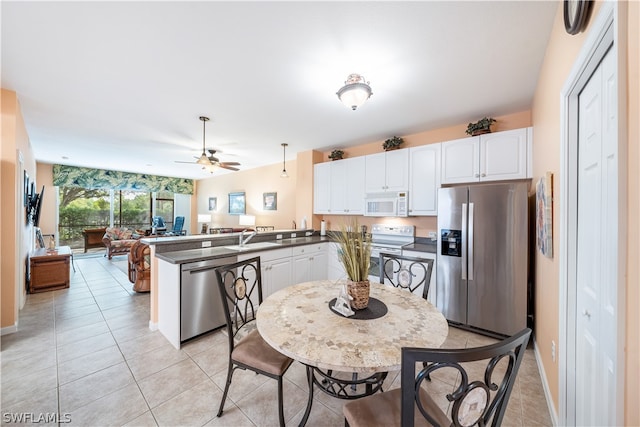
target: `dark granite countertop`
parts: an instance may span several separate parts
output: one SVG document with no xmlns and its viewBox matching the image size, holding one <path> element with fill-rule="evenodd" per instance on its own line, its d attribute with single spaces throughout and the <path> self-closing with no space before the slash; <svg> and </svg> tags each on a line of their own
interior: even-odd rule
<svg viewBox="0 0 640 427">
<path fill-rule="evenodd" d="M 316 234 L 312 236 L 273 240 L 265 241 L 273 244 L 266 247 L 260 245 L 265 240 L 259 241 L 252 241 L 247 244 L 245 248 L 241 250 L 230 249 L 225 246 L 235 246 L 237 243 L 233 245 L 216 246 L 204 248 L 190 249 L 158 253 L 157 251 L 155 256 L 159 259 L 174 264 L 182 264 L 212 259 L 225 257 L 249 253 L 280 249 L 313 244 L 324 242 L 329 242 L 330 238 L 326 236 L 320 236 Z M 252 246 L 253 242 L 257 244 Z"/>
</svg>

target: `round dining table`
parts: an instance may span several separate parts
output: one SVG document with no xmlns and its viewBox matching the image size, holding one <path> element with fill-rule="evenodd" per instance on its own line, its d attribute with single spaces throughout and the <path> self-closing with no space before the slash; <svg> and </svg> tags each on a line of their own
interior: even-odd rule
<svg viewBox="0 0 640 427">
<path fill-rule="evenodd" d="M 401 367 L 401 347 L 439 348 L 448 336 L 448 323 L 442 314 L 427 300 L 406 290 L 374 282 L 370 283 L 369 308 L 356 311 L 354 316 L 346 317 L 332 309 L 333 302 L 340 293 L 345 281 L 322 280 L 302 283 L 285 288 L 271 295 L 262 302 L 257 313 L 257 328 L 264 340 L 278 351 L 306 365 L 309 384 L 309 398 L 305 414 L 300 425 L 304 425 L 311 410 L 314 384 L 327 393 L 340 399 L 354 399 L 379 391 L 389 371 L 399 371 Z M 364 393 L 352 393 L 349 389 L 355 390 L 357 385 L 365 385 Z M 351 373 L 351 380 L 339 375 L 333 373 Z"/>
</svg>

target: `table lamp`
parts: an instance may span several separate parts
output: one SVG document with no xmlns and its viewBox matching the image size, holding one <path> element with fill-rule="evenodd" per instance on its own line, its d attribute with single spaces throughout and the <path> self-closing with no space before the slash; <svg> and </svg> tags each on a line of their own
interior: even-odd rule
<svg viewBox="0 0 640 427">
<path fill-rule="evenodd" d="M 240 215 L 239 220 L 239 225 L 250 227 L 254 227 L 255 225 L 255 216 L 253 215 Z"/>
<path fill-rule="evenodd" d="M 208 230 L 207 230 L 209 222 L 211 221 L 211 215 L 209 214 L 198 214 L 198 222 L 202 222 L 201 234 L 207 234 Z"/>
</svg>

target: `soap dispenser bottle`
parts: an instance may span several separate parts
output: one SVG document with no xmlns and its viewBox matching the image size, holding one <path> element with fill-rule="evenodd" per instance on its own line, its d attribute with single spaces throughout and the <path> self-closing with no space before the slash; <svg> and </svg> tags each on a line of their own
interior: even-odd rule
<svg viewBox="0 0 640 427">
<path fill-rule="evenodd" d="M 307 228 L 307 220 L 306 216 L 304 216 L 301 221 L 300 226 L 301 230 L 302 228 L 303 230 Z"/>
</svg>

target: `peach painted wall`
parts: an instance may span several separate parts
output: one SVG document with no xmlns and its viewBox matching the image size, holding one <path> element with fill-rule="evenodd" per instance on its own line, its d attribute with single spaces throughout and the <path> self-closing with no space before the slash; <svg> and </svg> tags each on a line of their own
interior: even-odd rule
<svg viewBox="0 0 640 427">
<path fill-rule="evenodd" d="M 630 2 L 628 14 L 625 7 L 619 8 L 622 32 L 628 25 L 629 32 L 620 34 L 621 48 L 628 44 L 629 60 L 627 69 L 620 72 L 621 76 L 628 75 L 628 129 L 620 129 L 621 138 L 629 135 L 628 182 L 620 185 L 628 185 L 628 228 L 630 237 L 627 244 L 627 279 L 625 292 L 627 299 L 625 373 L 628 380 L 625 384 L 625 425 L 640 425 L 638 381 L 640 377 L 638 369 L 640 332 L 640 323 L 637 309 L 640 299 L 638 292 L 640 256 L 637 219 L 640 215 L 640 175 L 640 154 L 638 150 L 638 99 L 640 91 L 638 87 L 638 55 L 639 47 L 638 24 L 638 2 Z M 564 29 L 562 3 L 559 4 L 533 102 L 532 117 L 534 125 L 533 162 L 534 183 L 547 171 L 554 173 L 553 190 L 554 194 L 553 217 L 558 219 L 562 202 L 559 188 L 560 178 L 560 93 L 589 33 L 590 26 L 583 33 L 573 36 L 567 34 Z M 558 364 L 551 359 L 551 340 L 559 344 L 559 257 L 549 259 L 536 252 L 536 283 L 535 318 L 536 340 L 546 381 L 549 387 L 556 413 L 558 412 L 559 380 Z M 600 1 L 594 7 L 590 22 L 595 20 L 601 7 Z M 554 221 L 553 236 L 559 236 L 558 221 Z M 559 252 L 559 239 L 554 239 L 554 254 Z M 557 346 L 557 353 L 562 355 L 563 348 Z"/>
<path fill-rule="evenodd" d="M 404 141 L 402 148 L 407 148 L 435 143 L 467 137 L 466 130 L 468 123 L 407 135 L 400 135 Z M 397 225 L 415 225 L 417 237 L 427 237 L 429 231 L 437 231 L 437 218 L 433 216 L 426 216 L 403 218 L 389 218 L 385 219 L 357 216 L 358 224 L 370 226 L 375 223 L 387 223 Z M 493 117 L 498 121 L 491 127 L 494 132 L 530 127 L 532 123 L 530 110 L 506 115 Z M 382 145 L 385 140 L 374 141 L 374 142 L 344 149 L 346 158 L 362 156 L 382 152 Z M 339 229 L 341 224 L 350 222 L 354 216 L 325 215 L 317 216 L 317 220 L 325 219 L 328 229 Z M 328 156 L 332 150 L 323 153 L 319 161 L 314 161 L 317 163 L 329 161 Z"/>
<path fill-rule="evenodd" d="M 36 166 L 17 97 L 14 91 L 1 89 L 2 139 L 0 154 L 0 186 L 2 197 L 0 208 L 0 291 L 1 304 L 0 325 L 3 332 L 12 332 L 18 321 L 18 311 L 25 297 L 25 266 L 28 252 L 33 248 L 32 227 L 26 223 L 23 202 L 23 192 L 21 187 L 23 171 L 18 162 L 18 151 L 22 154 L 24 168 L 31 179 L 36 179 Z"/>
<path fill-rule="evenodd" d="M 295 161 L 287 161 L 286 166 L 289 178 L 281 178 L 282 165 L 280 163 L 248 170 L 243 170 L 218 176 L 197 180 L 196 187 L 197 202 L 192 223 L 196 229 L 192 229 L 192 234 L 200 234 L 200 225 L 197 221 L 197 214 L 211 214 L 211 227 L 238 227 L 239 215 L 228 215 L 228 193 L 244 191 L 246 199 L 246 215 L 256 215 L 256 225 L 271 225 L 278 229 L 292 229 L 292 221 L 296 220 L 297 208 L 297 197 L 296 190 L 298 173 Z M 271 211 L 263 210 L 263 196 L 264 192 L 277 192 L 277 210 Z M 208 210 L 208 197 L 217 197 L 217 209 L 214 213 Z"/>
</svg>

